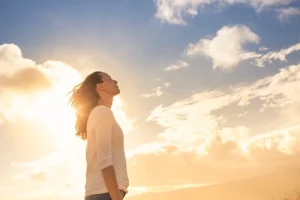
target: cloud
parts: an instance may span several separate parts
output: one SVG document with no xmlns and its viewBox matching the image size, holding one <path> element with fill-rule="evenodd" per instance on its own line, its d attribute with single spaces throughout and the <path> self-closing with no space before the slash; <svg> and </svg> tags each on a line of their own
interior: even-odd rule
<svg viewBox="0 0 300 200">
<path fill-rule="evenodd" d="M 72 163 L 68 163 L 64 160 L 60 159 L 53 160 L 52 163 L 48 161 L 49 157 L 46 156 L 44 159 L 33 161 L 37 164 L 31 168 L 25 166 L 29 163 L 20 163 L 19 170 L 22 171 L 14 176 L 15 180 L 16 186 L 21 186 L 19 192 L 9 196 L 13 199 L 40 199 L 49 197 L 53 197 L 54 193 L 58 200 L 63 197 L 80 196 L 84 193 L 84 176 L 81 171 L 84 171 L 84 166 L 81 164 L 85 161 L 78 162 L 79 158 L 67 159 L 72 161 Z M 43 162 L 49 163 L 47 167 Z"/>
<path fill-rule="evenodd" d="M 163 85 L 163 87 L 167 88 L 171 86 L 172 84 L 169 82 L 164 82 Z M 161 79 L 157 78 L 155 80 L 159 82 L 161 82 Z"/>
<path fill-rule="evenodd" d="M 153 88 L 151 92 L 152 93 L 146 93 L 141 95 L 141 96 L 146 98 L 153 97 L 158 97 L 163 95 L 162 88 L 163 87 L 159 86 L 154 88 Z"/>
<path fill-rule="evenodd" d="M 283 22 L 287 22 L 290 18 L 295 16 L 300 15 L 300 10 L 299 8 L 289 7 L 287 8 L 282 8 L 277 10 L 278 14 L 278 16 L 279 20 Z"/>
<path fill-rule="evenodd" d="M 20 49 L 17 45 L 13 44 L 4 44 L 0 46 L 0 63 L 1 67 L 0 69 L 0 73 L 6 75 L 17 71 L 24 68 L 34 66 L 36 65 L 35 62 L 29 59 L 23 58 L 22 53 Z"/>
<path fill-rule="evenodd" d="M 164 88 L 165 86 L 166 88 L 171 86 L 171 83 L 169 82 L 165 82 L 164 84 Z"/>
<path fill-rule="evenodd" d="M 47 180 L 47 174 L 43 172 L 36 172 L 31 174 L 30 173 L 30 178 L 33 180 L 37 181 L 44 182 Z"/>
<path fill-rule="evenodd" d="M 1 75 L 0 73 L 0 86 L 2 90 L 6 89 L 10 90 L 14 90 L 16 91 L 25 93 L 30 92 L 32 93 L 36 91 L 46 90 L 52 88 L 52 84 L 48 78 L 44 75 L 42 71 L 37 68 L 25 68 L 11 75 Z"/>
<path fill-rule="evenodd" d="M 252 140 L 248 137 L 241 136 L 246 143 L 243 143 L 236 138 L 230 139 L 223 136 L 208 139 L 205 144 L 201 147 L 207 153 L 203 153 L 195 145 L 188 148 L 184 148 L 180 145 L 174 145 L 166 143 L 147 145 L 129 158 L 128 167 L 132 185 L 134 187 L 140 185 L 148 186 L 167 185 L 174 185 L 215 183 L 225 181 L 234 180 L 277 171 L 300 166 L 300 162 L 295 160 L 295 155 L 300 155 L 300 150 L 298 147 L 300 143 L 299 133 L 300 126 L 267 134 L 262 137 L 254 137 Z M 238 133 L 243 135 L 245 130 L 238 127 L 232 130 L 231 134 Z M 165 163 L 175 167 L 166 168 Z M 155 163 L 155 171 L 152 164 Z"/>
<path fill-rule="evenodd" d="M 222 120 L 222 119 L 210 115 L 211 110 L 216 109 L 228 105 L 230 98 L 223 93 L 218 91 L 212 91 L 208 92 L 205 92 L 198 94 L 193 95 L 191 98 L 173 104 L 167 107 L 162 107 L 161 105 L 155 108 L 147 118 L 147 121 L 155 121 L 159 125 L 165 128 L 165 132 L 159 134 L 159 136 L 169 141 L 180 142 L 184 143 L 188 145 L 192 143 L 194 145 L 202 143 L 205 138 L 205 133 L 209 135 L 213 132 L 218 124 L 217 121 Z"/>
<path fill-rule="evenodd" d="M 158 86 L 152 89 L 151 93 L 147 93 L 140 95 L 145 98 L 156 97 L 162 96 L 164 94 L 163 89 L 163 87 L 167 88 L 171 86 L 171 83 L 167 82 L 164 82 L 162 86 Z"/>
<path fill-rule="evenodd" d="M 177 62 L 176 60 L 176 64 L 173 64 L 169 66 L 164 69 L 166 71 L 175 71 L 181 69 L 186 68 L 190 65 L 188 63 L 182 60 L 178 60 Z"/>
<path fill-rule="evenodd" d="M 159 125 L 166 128 L 164 132 L 160 134 L 160 137 L 164 137 L 165 139 L 177 141 L 188 141 L 197 135 L 201 139 L 203 134 L 205 137 L 211 135 L 219 125 L 223 123 L 225 115 L 213 115 L 212 112 L 220 112 L 220 110 L 231 105 L 234 105 L 240 107 L 246 107 L 250 105 L 253 100 L 261 100 L 260 108 L 255 108 L 259 111 L 262 112 L 267 109 L 274 108 L 282 108 L 297 102 L 300 100 L 298 93 L 300 90 L 299 81 L 300 83 L 300 64 L 297 65 L 292 65 L 286 68 L 282 68 L 277 74 L 263 78 L 251 84 L 240 86 L 233 86 L 223 91 L 217 90 L 200 92 L 195 94 L 189 98 L 165 107 L 161 105 L 156 107 L 147 118 L 147 121 L 154 121 Z"/>
<path fill-rule="evenodd" d="M 265 8 L 279 6 L 283 5 L 287 5 L 294 0 L 251 0 L 247 1 L 243 0 L 156 0 L 156 5 L 157 9 L 155 15 L 155 17 L 161 21 L 161 22 L 166 23 L 181 25 L 186 25 L 185 18 L 189 17 L 194 17 L 199 14 L 199 10 L 208 6 L 213 5 L 222 6 L 228 5 L 228 6 L 242 3 L 250 5 L 258 11 L 262 11 Z"/>
<path fill-rule="evenodd" d="M 186 53 L 189 56 L 203 55 L 207 57 L 212 59 L 214 69 L 219 68 L 225 70 L 233 69 L 240 61 L 258 57 L 261 55 L 254 52 L 248 52 L 243 49 L 243 45 L 250 43 L 258 43 L 260 39 L 258 35 L 253 32 L 247 27 L 243 25 L 235 25 L 233 26 L 225 26 L 216 32 L 216 36 L 211 39 L 200 39 L 198 43 L 193 44 L 189 43 Z"/>
<path fill-rule="evenodd" d="M 78 83 L 81 77 L 77 70 L 63 62 L 53 61 L 48 61 L 42 64 L 37 64 L 32 60 L 22 57 L 22 53 L 20 48 L 13 44 L 5 44 L 0 46 L 0 61 L 1 65 L 0 76 L 0 84 L 1 88 L 0 101 L 0 112 L 4 121 L 8 120 L 15 123 L 18 119 L 35 121 L 43 124 L 43 122 L 48 123 L 50 114 L 55 115 L 55 110 L 51 107 L 55 107 L 58 109 L 62 108 L 61 112 L 67 109 L 66 102 L 68 93 L 74 85 Z M 45 116 L 42 110 L 48 114 Z M 46 121 L 40 121 L 44 119 Z"/>
<path fill-rule="evenodd" d="M 199 183 L 199 181 L 206 181 L 202 174 L 202 170 L 208 164 L 203 160 L 199 160 L 197 155 L 195 151 L 181 150 L 177 145 L 159 144 L 161 146 L 153 147 L 147 151 L 142 152 L 134 154 L 134 156 L 129 159 L 128 164 L 128 168 L 131 179 L 131 183 L 132 187 L 140 185 L 146 186 L 165 185 L 173 185 L 190 183 L 191 184 L 195 182 Z M 196 172 L 196 167 L 199 172 L 196 177 L 192 172 Z M 166 163 L 174 167 L 166 169 Z M 155 164 L 155 170 L 154 167 L 154 162 Z M 200 168 L 198 167 L 203 166 Z"/>
<path fill-rule="evenodd" d="M 129 168 L 135 184 L 153 185 L 158 183 L 167 184 L 185 184 L 215 182 L 236 179 L 243 177 L 300 166 L 300 162 L 295 158 L 300 156 L 300 139 L 299 135 L 300 129 L 300 118 L 298 114 L 300 98 L 300 64 L 288 66 L 279 70 L 276 74 L 262 78 L 252 83 L 232 86 L 218 90 L 205 91 L 197 93 L 190 97 L 166 106 L 160 105 L 153 109 L 146 121 L 153 121 L 164 130 L 158 134 L 156 142 L 141 146 L 129 159 Z M 162 163 L 171 163 L 174 167 L 166 170 Z M 161 170 L 151 170 L 151 163 L 156 163 L 155 167 Z M 248 113 L 241 117 L 240 113 Z M 147 175 L 146 171 L 151 171 L 151 174 Z"/>
<path fill-rule="evenodd" d="M 119 124 L 122 128 L 123 133 L 126 135 L 133 131 L 134 127 L 135 119 L 130 119 L 126 113 L 127 113 L 126 110 L 127 106 L 125 102 L 124 102 L 120 96 L 116 96 L 115 98 L 114 96 L 114 102 L 112 106 L 112 109 L 114 113 L 114 115 Z"/>
<path fill-rule="evenodd" d="M 300 125 L 295 127 L 290 127 L 285 129 L 279 130 L 274 131 L 263 135 L 257 136 L 251 139 L 248 145 L 249 152 L 254 159 L 260 162 L 264 163 L 272 161 L 282 161 L 286 160 L 287 156 L 300 153 L 299 143 L 300 141 Z M 285 164 L 288 165 L 288 163 Z"/>
<path fill-rule="evenodd" d="M 271 51 L 264 54 L 260 53 L 246 51 L 244 48 L 245 45 L 253 43 L 256 44 L 260 42 L 260 37 L 255 33 L 250 30 L 247 26 L 241 25 L 235 25 L 233 26 L 225 26 L 218 30 L 216 34 L 213 38 L 209 39 L 201 39 L 196 43 L 189 43 L 185 53 L 187 55 L 190 57 L 199 56 L 204 56 L 211 59 L 213 63 L 213 69 L 219 68 L 225 71 L 231 70 L 235 68 L 241 61 L 251 59 L 256 59 L 251 63 L 259 67 L 265 67 L 265 63 L 272 63 L 275 59 L 283 62 L 287 62 L 287 56 L 290 54 L 300 50 L 300 43 L 295 44 L 287 48 L 276 51 Z M 269 49 L 266 47 L 260 47 L 258 51 L 265 51 Z"/>
<path fill-rule="evenodd" d="M 12 167 L 19 169 L 17 174 L 14 175 L 14 179 L 18 182 L 22 183 L 26 182 L 37 187 L 49 187 L 53 189 L 55 188 L 61 190 L 60 192 L 64 192 L 62 191 L 70 186 L 79 188 L 82 184 L 79 182 L 83 182 L 84 178 L 80 171 L 84 171 L 84 159 L 83 155 L 84 143 L 75 139 L 70 138 L 70 144 L 67 145 L 67 148 L 61 149 L 57 149 L 53 152 L 39 159 L 29 162 L 16 162 L 12 163 Z M 72 144 L 72 143 L 78 145 L 76 149 Z M 65 177 L 62 181 L 61 177 Z"/>
<path fill-rule="evenodd" d="M 266 47 L 261 46 L 263 47 L 259 47 L 259 51 L 267 51 L 269 49 Z"/>
<path fill-rule="evenodd" d="M 255 64 L 260 67 L 265 67 L 265 63 L 272 63 L 273 60 L 279 60 L 283 62 L 287 62 L 286 57 L 290 54 L 297 51 L 300 51 L 300 43 L 298 43 L 296 44 L 291 46 L 285 49 L 282 49 L 278 51 L 271 51 L 265 54 L 259 58 L 255 59 Z"/>
<path fill-rule="evenodd" d="M 48 77 L 43 73 L 43 69 L 41 67 L 37 66 L 35 62 L 31 60 L 22 57 L 22 53 L 19 47 L 13 44 L 4 44 L 0 46 L 0 63 L 1 67 L 0 72 L 0 82 L 1 90 L 15 90 L 19 92 L 33 92 L 51 88 L 52 84 Z"/>
<path fill-rule="evenodd" d="M 45 129 L 51 128 L 55 123 L 55 126 L 64 127 L 73 133 L 74 116 L 72 114 L 72 109 L 67 106 L 68 94 L 76 84 L 78 84 L 82 79 L 81 74 L 71 66 L 63 62 L 59 61 L 49 60 L 41 64 L 37 64 L 32 60 L 22 57 L 22 53 L 20 48 L 13 44 L 4 44 L 0 46 L 0 62 L 1 66 L 0 73 L 0 112 L 2 120 L 8 120 L 12 122 L 17 121 L 17 119 L 26 120 L 36 124 L 38 122 L 42 125 L 46 126 Z M 120 125 L 124 128 L 124 132 L 127 133 L 132 130 L 132 126 L 133 121 L 128 119 L 124 111 L 124 103 L 119 96 L 115 98 L 115 104 L 113 105 L 113 109 L 116 114 L 116 118 L 120 121 Z M 69 121 L 65 121 L 65 117 L 69 119 Z M 58 115 L 58 110 L 60 111 L 60 115 Z M 50 120 L 49 118 L 54 118 Z"/>
<path fill-rule="evenodd" d="M 247 1 L 255 8 L 258 9 L 262 9 L 266 7 L 274 7 L 283 5 L 287 5 L 294 1 L 295 0 L 249 0 L 251 1 Z M 237 1 L 236 1 L 237 3 L 239 2 Z"/>
</svg>

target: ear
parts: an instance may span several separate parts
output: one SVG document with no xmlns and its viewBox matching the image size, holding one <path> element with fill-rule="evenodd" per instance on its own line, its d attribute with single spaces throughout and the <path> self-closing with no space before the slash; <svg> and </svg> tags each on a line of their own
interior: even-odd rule
<svg viewBox="0 0 300 200">
<path fill-rule="evenodd" d="M 102 90 L 103 89 L 103 85 L 100 83 L 99 82 L 96 86 L 97 91 L 98 90 Z"/>
</svg>

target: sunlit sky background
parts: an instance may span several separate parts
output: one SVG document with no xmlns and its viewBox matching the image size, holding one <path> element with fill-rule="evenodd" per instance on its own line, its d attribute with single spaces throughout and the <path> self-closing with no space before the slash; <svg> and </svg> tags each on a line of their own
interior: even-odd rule
<svg viewBox="0 0 300 200">
<path fill-rule="evenodd" d="M 0 165 L 0 195 L 2 200 L 34 200 L 83 199 L 85 178 L 85 143 L 74 136 L 74 110 L 67 106 L 67 93 L 88 74 L 96 70 L 105 71 L 118 81 L 122 93 L 115 98 L 114 113 L 124 130 L 130 180 L 130 196 L 143 192 L 168 190 L 197 185 L 215 183 L 299 166 L 299 162 L 293 157 L 299 155 L 300 149 L 300 101 L 300 2 L 296 0 L 132 0 L 103 1 L 99 0 L 1 0 L 0 8 L 0 149 L 2 153 Z"/>
</svg>

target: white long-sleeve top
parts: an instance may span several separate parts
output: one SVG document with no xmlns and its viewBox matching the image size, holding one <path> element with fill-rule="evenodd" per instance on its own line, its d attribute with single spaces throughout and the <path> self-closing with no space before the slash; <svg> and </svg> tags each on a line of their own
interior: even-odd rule
<svg viewBox="0 0 300 200">
<path fill-rule="evenodd" d="M 108 192 L 102 174 L 101 170 L 111 165 L 113 165 L 115 172 L 118 185 L 120 189 L 126 192 L 129 186 L 129 182 L 127 172 L 126 160 L 124 146 L 124 139 L 122 130 L 115 119 L 111 109 L 105 106 L 101 105 L 94 108 L 91 112 L 88 119 L 87 124 L 87 137 L 86 158 L 87 164 L 86 173 L 85 196 L 88 196 L 92 194 L 99 194 Z"/>
</svg>

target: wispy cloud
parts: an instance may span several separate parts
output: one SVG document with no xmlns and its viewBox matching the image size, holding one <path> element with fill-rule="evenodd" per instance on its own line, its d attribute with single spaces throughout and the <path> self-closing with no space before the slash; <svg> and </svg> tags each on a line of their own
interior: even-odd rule
<svg viewBox="0 0 300 200">
<path fill-rule="evenodd" d="M 269 49 L 267 47 L 261 46 L 263 47 L 259 47 L 259 51 L 267 51 Z"/>
<path fill-rule="evenodd" d="M 157 10 L 155 14 L 155 17 L 163 22 L 169 23 L 171 24 L 186 25 L 185 17 L 193 17 L 198 15 L 200 8 L 210 5 L 216 5 L 221 6 L 238 4 L 242 3 L 250 5 L 258 11 L 260 11 L 268 7 L 273 7 L 283 5 L 288 5 L 295 0 L 251 0 L 247 1 L 239 0 L 156 0 L 156 4 Z"/>
<path fill-rule="evenodd" d="M 282 49 L 278 51 L 271 51 L 265 54 L 259 58 L 255 59 L 256 65 L 260 67 L 264 67 L 265 65 L 265 63 L 272 63 L 273 60 L 279 60 L 283 62 L 287 62 L 286 57 L 290 54 L 297 51 L 300 51 L 300 43 L 295 44 L 285 49 Z"/>
<path fill-rule="evenodd" d="M 170 87 L 171 85 L 171 83 L 169 82 L 165 82 L 164 85 L 164 87 Z"/>
<path fill-rule="evenodd" d="M 171 86 L 171 83 L 169 82 L 164 82 L 162 86 L 158 86 L 152 89 L 153 90 L 149 93 L 142 94 L 141 96 L 145 98 L 156 97 L 162 96 L 164 94 L 163 89 L 163 88 L 167 88 Z"/>
<path fill-rule="evenodd" d="M 278 14 L 278 17 L 280 21 L 285 22 L 289 21 L 290 18 L 295 16 L 299 16 L 300 14 L 300 9 L 298 8 L 291 7 L 287 8 L 282 8 L 277 10 Z"/>
<path fill-rule="evenodd" d="M 300 90 L 299 84 L 300 65 L 292 65 L 287 68 L 283 68 L 277 74 L 259 80 L 251 84 L 242 86 L 233 86 L 223 91 L 219 90 L 207 91 L 195 94 L 189 98 L 175 103 L 169 106 L 165 107 L 161 105 L 156 107 L 148 117 L 147 121 L 154 121 L 159 125 L 166 128 L 165 132 L 161 133 L 160 136 L 169 140 L 178 141 L 188 141 L 195 137 L 199 137 L 200 143 L 204 136 L 209 135 L 215 131 L 226 119 L 226 113 L 219 115 L 214 115 L 213 113 L 232 104 L 241 107 L 248 107 L 252 101 L 258 99 L 261 101 L 261 107 L 257 110 L 261 109 L 261 112 L 269 108 L 282 108 L 300 100 L 300 96 L 295 92 Z"/>
<path fill-rule="evenodd" d="M 181 60 L 177 60 L 179 61 L 176 61 L 176 63 L 169 66 L 164 69 L 166 71 L 174 71 L 179 70 L 185 68 L 186 68 L 190 65 L 185 61 Z"/>
<path fill-rule="evenodd" d="M 247 175 L 251 175 L 284 169 L 293 166 L 300 166 L 300 162 L 296 161 L 294 157 L 300 155 L 300 151 L 297 147 L 300 143 L 300 126 L 299 122 L 300 118 L 297 112 L 300 100 L 300 65 L 292 65 L 280 70 L 277 74 L 260 79 L 252 83 L 241 85 L 236 85 L 220 90 L 205 91 L 195 94 L 189 98 L 179 101 L 167 106 L 157 106 L 148 117 L 146 121 L 154 121 L 165 130 L 158 135 L 156 143 L 141 146 L 137 152 L 130 157 L 129 169 L 137 173 L 132 175 L 134 182 L 151 185 L 159 182 L 164 184 L 179 183 L 215 182 L 225 180 L 233 179 Z M 157 167 L 164 169 L 164 165 L 158 165 L 166 162 L 178 167 L 170 169 L 155 171 L 149 176 L 139 176 L 145 174 L 145 170 L 150 163 L 157 163 Z M 248 115 L 239 115 L 246 112 Z M 187 168 L 188 172 L 182 173 Z M 171 178 L 176 176 L 176 180 Z"/>
<path fill-rule="evenodd" d="M 261 55 L 254 52 L 248 52 L 244 50 L 243 46 L 248 43 L 258 43 L 260 39 L 258 35 L 253 32 L 247 27 L 243 25 L 236 25 L 234 26 L 225 26 L 218 30 L 215 37 L 211 39 L 200 39 L 198 43 L 193 44 L 189 43 L 186 53 L 189 56 L 203 55 L 207 57 L 212 59 L 214 69 L 219 68 L 223 70 L 228 70 L 232 69 L 237 66 L 237 64 L 243 60 L 246 60 L 252 58 L 256 58 Z"/>
<path fill-rule="evenodd" d="M 146 98 L 153 97 L 158 97 L 163 95 L 162 88 L 163 87 L 159 86 L 154 88 L 153 88 L 151 92 L 152 93 L 146 93 L 141 95 L 141 96 Z"/>
</svg>

